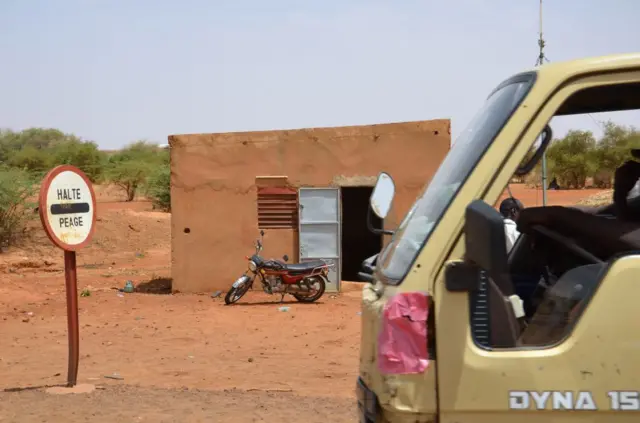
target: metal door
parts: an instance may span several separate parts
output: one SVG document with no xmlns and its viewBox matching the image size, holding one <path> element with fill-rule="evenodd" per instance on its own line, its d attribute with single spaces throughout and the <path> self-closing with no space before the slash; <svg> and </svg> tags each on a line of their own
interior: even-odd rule
<svg viewBox="0 0 640 423">
<path fill-rule="evenodd" d="M 326 291 L 339 291 L 341 270 L 340 265 L 341 246 L 340 209 L 340 195 L 339 188 L 299 188 L 299 236 L 300 262 L 321 259 L 334 266 L 330 268 L 328 278 L 330 283 L 326 286 Z"/>
</svg>

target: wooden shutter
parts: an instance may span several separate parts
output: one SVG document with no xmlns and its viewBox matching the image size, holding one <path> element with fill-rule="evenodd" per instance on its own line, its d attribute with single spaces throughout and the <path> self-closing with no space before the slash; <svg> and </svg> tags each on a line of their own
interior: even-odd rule
<svg viewBox="0 0 640 423">
<path fill-rule="evenodd" d="M 298 229 L 298 194 L 296 189 L 285 187 L 259 187 L 257 204 L 258 210 L 258 225 L 259 229 Z"/>
</svg>

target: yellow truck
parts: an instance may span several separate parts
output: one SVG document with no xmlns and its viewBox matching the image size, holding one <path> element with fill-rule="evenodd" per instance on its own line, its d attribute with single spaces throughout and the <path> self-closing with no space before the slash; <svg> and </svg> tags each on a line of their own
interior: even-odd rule
<svg viewBox="0 0 640 423">
<path fill-rule="evenodd" d="M 640 422 L 640 312 L 635 308 L 640 297 L 640 199 L 614 194 L 617 204 L 597 208 L 559 207 L 533 207 L 522 210 L 517 223 L 521 236 L 507 254 L 503 218 L 494 207 L 514 174 L 522 175 L 534 168 L 551 139 L 550 120 L 556 116 L 640 109 L 640 54 L 625 54 L 549 64 L 505 79 L 494 91 L 455 143 L 440 167 L 376 259 L 371 281 L 363 287 L 361 348 L 357 391 L 359 419 L 364 423 L 462 423 L 543 422 L 590 423 Z M 371 211 L 384 219 L 391 206 L 395 189 L 392 177 L 382 173 L 370 200 Z M 534 282 L 531 298 L 523 298 L 521 285 Z"/>
</svg>

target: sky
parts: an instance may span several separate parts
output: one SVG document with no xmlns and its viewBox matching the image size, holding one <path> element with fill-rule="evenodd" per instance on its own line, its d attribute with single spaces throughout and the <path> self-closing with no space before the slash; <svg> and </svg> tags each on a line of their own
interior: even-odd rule
<svg viewBox="0 0 640 423">
<path fill-rule="evenodd" d="M 98 143 L 103 149 L 114 149 L 139 139 L 165 144 L 169 134 L 280 129 L 367 124 L 447 118 L 452 119 L 452 138 L 461 132 L 494 87 L 514 73 L 533 67 L 538 55 L 538 0 L 268 0 L 0 0 L 0 127 L 18 130 L 30 127 L 54 127 Z M 544 11 L 545 52 L 550 62 L 616 53 L 640 52 L 640 0 L 545 0 Z M 600 132 L 599 117 L 562 118 L 553 129 L 558 136 L 573 128 Z M 640 125 L 640 112 L 627 112 L 611 117 L 618 123 Z"/>
</svg>

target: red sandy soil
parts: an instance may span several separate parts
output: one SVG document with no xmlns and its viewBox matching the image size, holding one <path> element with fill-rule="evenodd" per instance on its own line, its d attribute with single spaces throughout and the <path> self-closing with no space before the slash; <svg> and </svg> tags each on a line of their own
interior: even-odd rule
<svg viewBox="0 0 640 423">
<path fill-rule="evenodd" d="M 572 205 L 583 199 L 600 193 L 607 190 L 591 188 L 576 190 L 547 190 L 547 205 Z M 523 202 L 525 207 L 529 207 L 542 206 L 542 189 L 527 188 L 524 184 L 511 184 L 510 189 L 513 196 Z M 505 190 L 498 203 L 503 199 L 508 197 L 508 192 Z"/>
<path fill-rule="evenodd" d="M 78 253 L 79 292 L 88 288 L 90 296 L 79 298 L 81 353 L 78 383 L 91 383 L 100 389 L 88 394 L 50 395 L 43 388 L 66 382 L 67 344 L 63 259 L 62 252 L 51 246 L 35 220 L 32 241 L 0 256 L 0 422 L 138 422 L 351 422 L 356 420 L 354 388 L 358 370 L 360 324 L 358 291 L 326 296 L 317 304 L 277 303 L 278 298 L 254 291 L 235 306 L 225 307 L 221 296 L 168 294 L 170 270 L 170 215 L 152 211 L 150 203 L 143 200 L 125 204 L 115 189 L 98 187 L 98 225 L 92 245 Z M 550 204 L 569 204 L 593 194 L 594 190 L 549 192 Z M 535 191 L 514 185 L 511 192 L 528 206 L 535 206 Z M 121 294 L 113 288 L 120 288 L 130 279 L 147 293 Z M 116 372 L 122 379 L 108 379 Z M 280 311 L 279 306 L 289 306 L 288 310 Z"/>
<path fill-rule="evenodd" d="M 78 253 L 78 291 L 88 288 L 91 295 L 79 298 L 81 354 L 78 382 L 92 384 L 102 388 L 92 393 L 60 396 L 44 393 L 44 387 L 66 382 L 67 340 L 63 262 L 63 252 L 51 246 L 36 220 L 31 242 L 0 255 L 0 422 L 22 423 L 84 421 L 112 423 L 117 421 L 176 422 L 216 421 L 221 422 L 296 422 L 355 421 L 354 389 L 358 366 L 359 318 L 359 292 L 325 296 L 318 304 L 278 303 L 278 298 L 254 291 L 235 306 L 225 307 L 221 296 L 168 294 L 170 270 L 170 215 L 153 211 L 147 201 L 123 203 L 116 190 L 97 188 L 99 202 L 97 230 L 92 245 Z M 153 293 L 117 294 L 127 279 Z M 117 372 L 123 380 L 104 378 Z M 280 306 L 291 307 L 286 311 L 279 311 Z M 245 270 L 239 261 L 239 272 Z"/>
</svg>

